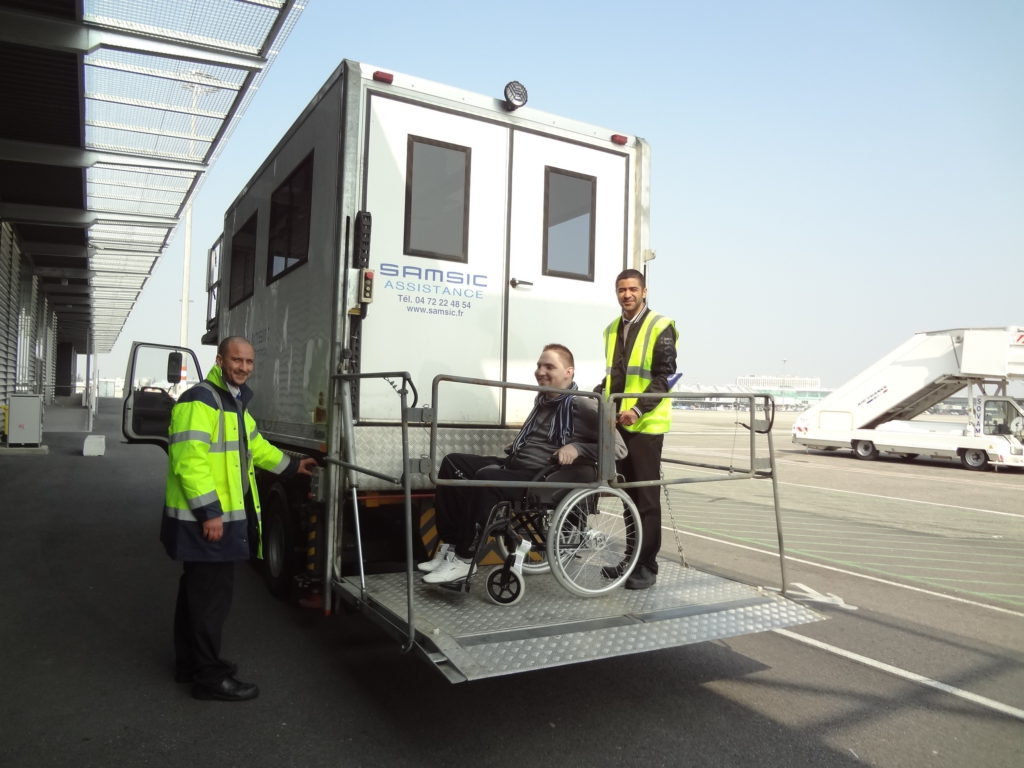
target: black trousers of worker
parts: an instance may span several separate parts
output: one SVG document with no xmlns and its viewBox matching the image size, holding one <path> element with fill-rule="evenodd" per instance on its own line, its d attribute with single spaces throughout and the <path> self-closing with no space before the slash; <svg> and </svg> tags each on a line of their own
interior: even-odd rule
<svg viewBox="0 0 1024 768">
<path fill-rule="evenodd" d="M 174 637 L 176 657 L 176 671 L 178 679 L 187 679 L 190 675 L 195 682 L 205 685 L 215 685 L 236 671 L 234 666 L 220 658 L 222 631 L 232 603 L 234 575 L 234 562 L 184 562 L 178 590 L 174 622 Z"/>
<path fill-rule="evenodd" d="M 628 456 L 617 462 L 617 469 L 626 482 L 660 479 L 662 450 L 664 439 L 664 434 L 633 433 L 620 428 L 619 432 L 628 448 Z M 661 547 L 661 486 L 652 486 L 625 489 L 637 508 L 641 523 L 642 543 L 637 566 L 647 566 L 654 574 L 658 572 L 657 555 Z"/>
</svg>

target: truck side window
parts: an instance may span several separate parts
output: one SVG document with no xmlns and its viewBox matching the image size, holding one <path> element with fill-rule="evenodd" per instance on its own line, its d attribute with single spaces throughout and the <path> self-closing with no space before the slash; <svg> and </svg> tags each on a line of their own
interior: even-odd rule
<svg viewBox="0 0 1024 768">
<path fill-rule="evenodd" d="M 267 266 L 267 283 L 270 283 L 308 260 L 312 198 L 313 156 L 312 151 L 272 193 L 269 226 L 269 244 Z"/>
<path fill-rule="evenodd" d="M 407 144 L 404 250 L 405 254 L 464 262 L 468 262 L 468 239 L 471 148 L 410 135 Z"/>
<path fill-rule="evenodd" d="M 547 166 L 545 170 L 544 235 L 543 242 L 543 275 L 590 281 L 594 280 L 595 243 L 596 178 Z"/>
<path fill-rule="evenodd" d="M 207 303 L 206 326 L 207 330 L 211 330 L 215 327 L 219 312 L 220 278 L 220 261 L 222 238 L 218 238 L 208 252 L 207 277 Z"/>
<path fill-rule="evenodd" d="M 254 288 L 256 245 L 258 214 L 254 212 L 246 222 L 232 237 L 230 271 L 229 298 L 229 306 L 232 307 L 252 295 Z"/>
</svg>

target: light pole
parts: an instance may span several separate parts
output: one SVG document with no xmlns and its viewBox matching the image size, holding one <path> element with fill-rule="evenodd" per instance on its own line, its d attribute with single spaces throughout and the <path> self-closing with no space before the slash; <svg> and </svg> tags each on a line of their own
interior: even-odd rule
<svg viewBox="0 0 1024 768">
<path fill-rule="evenodd" d="M 188 347 L 188 326 L 192 223 L 192 201 L 190 197 L 184 212 L 184 230 L 181 310 L 179 343 L 181 347 Z M 216 91 L 219 87 L 211 84 L 218 81 L 217 77 L 201 71 L 194 70 L 189 72 L 188 76 L 208 84 L 193 81 L 182 83 L 182 87 L 191 92 L 189 142 L 188 159 L 194 160 L 196 131 L 196 110 L 200 96 Z"/>
</svg>

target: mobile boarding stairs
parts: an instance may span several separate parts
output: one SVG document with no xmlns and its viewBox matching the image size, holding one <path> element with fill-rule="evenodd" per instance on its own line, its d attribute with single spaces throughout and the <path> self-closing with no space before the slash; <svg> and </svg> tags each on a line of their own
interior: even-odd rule
<svg viewBox="0 0 1024 768">
<path fill-rule="evenodd" d="M 1024 379 L 1024 326 L 984 328 L 961 328 L 918 333 L 798 416 L 793 428 L 793 442 L 810 448 L 831 449 L 851 449 L 861 459 L 874 459 L 881 450 L 908 458 L 919 456 L 959 459 L 968 469 L 983 469 L 991 462 L 992 466 L 1024 467 L 1024 412 L 1019 401 L 1008 395 L 1008 383 Z M 962 390 L 967 390 L 967 410 L 962 420 L 926 421 L 915 418 Z"/>
</svg>

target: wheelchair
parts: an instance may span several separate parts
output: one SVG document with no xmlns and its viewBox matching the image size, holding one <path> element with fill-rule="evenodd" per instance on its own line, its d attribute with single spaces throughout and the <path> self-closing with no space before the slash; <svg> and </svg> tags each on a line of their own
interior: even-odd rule
<svg viewBox="0 0 1024 768">
<path fill-rule="evenodd" d="M 595 488 L 528 488 L 520 498 L 502 501 L 494 506 L 478 535 L 472 565 L 464 581 L 452 586 L 466 592 L 486 552 L 483 543 L 493 536 L 503 563 L 490 569 L 485 578 L 486 594 L 497 605 L 513 605 L 522 599 L 526 590 L 525 576 L 550 572 L 556 581 L 571 594 L 581 597 L 594 597 L 615 590 L 630 576 L 639 556 L 642 533 L 637 507 L 624 491 L 605 486 Z M 553 465 L 541 469 L 531 480 L 572 481 L 556 475 L 566 467 Z M 589 480 L 596 479 L 596 470 L 592 469 Z"/>
</svg>

